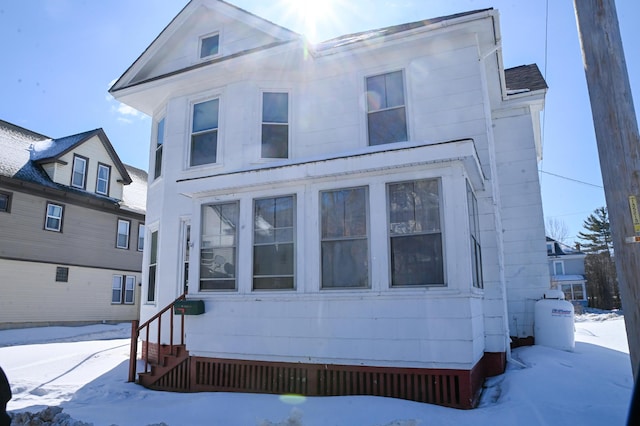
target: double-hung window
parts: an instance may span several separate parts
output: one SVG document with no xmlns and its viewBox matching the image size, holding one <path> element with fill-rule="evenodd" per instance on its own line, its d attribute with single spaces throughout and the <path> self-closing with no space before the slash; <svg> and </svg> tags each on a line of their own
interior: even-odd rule
<svg viewBox="0 0 640 426">
<path fill-rule="evenodd" d="M 112 297 L 111 304 L 134 304 L 135 278 L 134 276 L 113 275 L 112 280 Z"/>
<path fill-rule="evenodd" d="M 85 189 L 86 187 L 86 176 L 88 163 L 88 159 L 84 157 L 78 155 L 74 155 L 73 162 L 72 171 L 71 186 L 78 188 Z"/>
<path fill-rule="evenodd" d="M 472 273 L 472 281 L 473 287 L 479 288 L 483 288 L 482 261 L 480 240 L 479 219 L 478 205 L 476 197 L 468 181 L 467 182 L 467 199 L 469 218 L 471 251 Z"/>
<path fill-rule="evenodd" d="M 158 231 L 152 231 L 151 234 L 151 242 L 149 262 L 148 272 L 148 276 L 147 295 L 146 300 L 148 303 L 155 302 L 156 285 L 157 275 L 157 269 L 158 263 L 157 259 L 158 247 Z"/>
<path fill-rule="evenodd" d="M 367 100 L 367 121 L 369 146 L 404 141 L 408 140 L 403 71 L 398 71 L 366 78 Z"/>
<path fill-rule="evenodd" d="M 218 129 L 219 99 L 213 99 L 205 102 L 194 104 L 193 109 L 190 160 L 190 166 L 195 166 L 213 163 L 217 162 Z"/>
<path fill-rule="evenodd" d="M 444 273 L 440 209 L 439 180 L 434 179 L 388 184 L 389 231 L 391 263 L 391 274 L 392 286 L 406 286 L 445 285 L 444 278 Z"/>
<path fill-rule="evenodd" d="M 366 187 L 353 188 L 327 191 L 320 192 L 321 228 L 321 260 L 322 288 L 364 288 L 369 286 L 367 214 L 368 192 Z"/>
<path fill-rule="evenodd" d="M 158 122 L 156 130 L 156 146 L 155 153 L 154 176 L 154 180 L 161 176 L 162 170 L 162 157 L 164 140 L 164 136 L 165 118 L 164 118 Z"/>
<path fill-rule="evenodd" d="M 253 259 L 253 290 L 282 289 L 294 289 L 294 262 L 295 257 L 294 240 L 295 235 L 294 222 L 295 199 L 293 195 L 275 198 L 259 199 L 254 201 L 254 236 Z"/>
<path fill-rule="evenodd" d="M 111 170 L 110 166 L 103 164 L 99 163 L 98 166 L 97 176 L 96 183 L 96 193 L 104 195 L 108 195 L 109 191 L 110 172 Z"/>
<path fill-rule="evenodd" d="M 122 249 L 128 249 L 129 247 L 130 223 L 130 221 L 122 219 L 118 219 L 117 232 L 117 236 L 116 247 Z"/>
<path fill-rule="evenodd" d="M 63 213 L 64 207 L 60 205 L 52 203 L 47 203 L 47 206 L 45 222 L 45 229 L 51 231 L 61 232 L 62 230 Z"/>
<path fill-rule="evenodd" d="M 139 251 L 143 251 L 144 247 L 145 226 L 144 224 L 140 223 L 138 225 L 138 233 L 137 250 Z"/>
<path fill-rule="evenodd" d="M 288 158 L 289 134 L 289 98 L 288 93 L 263 92 L 262 117 L 262 129 L 261 152 L 262 158 Z"/>
<path fill-rule="evenodd" d="M 217 204 L 202 205 L 201 243 L 200 250 L 200 290 L 232 290 L 236 289 L 237 248 L 238 234 L 239 208 L 238 202 Z"/>
</svg>

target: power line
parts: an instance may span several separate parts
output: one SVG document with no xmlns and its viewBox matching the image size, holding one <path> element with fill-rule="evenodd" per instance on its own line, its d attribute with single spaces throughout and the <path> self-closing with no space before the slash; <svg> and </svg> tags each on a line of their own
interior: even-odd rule
<svg viewBox="0 0 640 426">
<path fill-rule="evenodd" d="M 539 172 L 542 173 L 556 177 L 585 185 L 598 188 L 603 189 L 603 186 L 594 184 L 571 178 L 557 174 L 545 171 L 540 169 Z"/>
</svg>

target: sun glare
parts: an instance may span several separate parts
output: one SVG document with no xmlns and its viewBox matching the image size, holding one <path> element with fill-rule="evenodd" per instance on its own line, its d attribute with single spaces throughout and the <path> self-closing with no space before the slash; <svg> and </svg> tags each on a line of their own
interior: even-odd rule
<svg viewBox="0 0 640 426">
<path fill-rule="evenodd" d="M 334 12 L 334 3 L 338 0 L 286 0 L 288 7 L 302 26 L 304 35 L 311 41 L 317 41 L 318 31 L 318 24 L 324 20 L 331 19 Z"/>
</svg>

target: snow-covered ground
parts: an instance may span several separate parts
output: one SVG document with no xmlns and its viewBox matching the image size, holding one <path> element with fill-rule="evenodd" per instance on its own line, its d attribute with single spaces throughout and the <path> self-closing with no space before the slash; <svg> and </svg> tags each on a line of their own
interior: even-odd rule
<svg viewBox="0 0 640 426">
<path fill-rule="evenodd" d="M 473 410 L 459 410 L 389 398 L 360 396 L 311 398 L 255 394 L 223 393 L 182 394 L 151 391 L 127 381 L 130 324 L 78 327 L 51 327 L 0 331 L 0 363 L 10 380 L 14 396 L 7 409 L 13 413 L 41 411 L 48 406 L 58 406 L 74 419 L 96 425 L 140 426 L 163 423 L 170 426 L 198 425 L 247 426 L 334 426 L 503 425 L 624 425 L 632 393 L 633 381 L 623 318 L 614 313 L 580 315 L 576 317 L 576 345 L 574 353 L 538 346 L 518 348 L 512 354 L 515 361 L 510 363 L 505 374 L 488 380 L 479 407 Z"/>
</svg>

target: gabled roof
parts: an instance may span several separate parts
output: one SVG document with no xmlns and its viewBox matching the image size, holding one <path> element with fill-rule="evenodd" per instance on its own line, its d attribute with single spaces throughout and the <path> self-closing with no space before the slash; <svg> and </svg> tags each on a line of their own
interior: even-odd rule
<svg viewBox="0 0 640 426">
<path fill-rule="evenodd" d="M 340 36 L 317 44 L 314 47 L 315 51 L 319 52 L 351 44 L 358 43 L 377 38 L 399 33 L 417 28 L 424 27 L 438 23 L 492 10 L 492 8 L 488 8 L 454 14 L 397 25 Z"/>
<path fill-rule="evenodd" d="M 119 158 L 102 128 L 97 129 L 57 139 L 50 139 L 34 143 L 31 149 L 31 160 L 39 164 L 43 164 L 57 161 L 61 157 L 78 146 L 95 136 L 99 138 L 109 155 L 121 176 L 125 185 L 131 183 L 131 179 L 124 165 Z"/>
<path fill-rule="evenodd" d="M 73 193 L 80 193 L 112 202 L 117 202 L 117 200 L 97 194 L 91 193 L 53 182 L 44 170 L 42 164 L 56 161 L 63 155 L 92 137 L 97 136 L 108 151 L 123 179 L 125 186 L 133 181 L 124 165 L 118 157 L 103 130 L 98 129 L 58 139 L 53 139 L 41 134 L 29 130 L 0 119 L 0 178 L 7 178 Z"/>
<path fill-rule="evenodd" d="M 180 11 L 133 63 L 112 86 L 108 91 L 111 93 L 145 82 L 198 68 L 227 59 L 260 50 L 272 48 L 291 41 L 304 39 L 301 35 L 223 0 L 190 0 L 188 4 Z M 221 11 L 241 21 L 246 22 L 263 31 L 278 37 L 281 41 L 250 49 L 246 52 L 238 52 L 227 57 L 217 58 L 208 61 L 204 61 L 182 69 L 172 71 L 162 75 L 138 81 L 134 81 L 137 74 L 141 69 L 153 56 L 157 51 L 187 20 L 201 6 Z"/>
<path fill-rule="evenodd" d="M 548 87 L 537 65 L 535 64 L 531 64 L 527 65 L 523 65 L 507 69 L 505 69 L 505 77 L 507 92 L 507 94 L 513 94 L 547 89 Z"/>
</svg>

